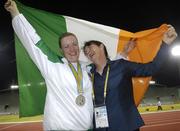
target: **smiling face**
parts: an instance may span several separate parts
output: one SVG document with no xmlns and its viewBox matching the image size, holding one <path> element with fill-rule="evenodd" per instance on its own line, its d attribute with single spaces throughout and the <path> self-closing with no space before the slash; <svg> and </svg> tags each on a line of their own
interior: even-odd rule
<svg viewBox="0 0 180 131">
<path fill-rule="evenodd" d="M 65 57 L 69 62 L 78 62 L 80 52 L 79 50 L 78 41 L 76 37 L 72 35 L 68 35 L 70 36 L 63 37 L 61 40 L 61 47 Z"/>
<path fill-rule="evenodd" d="M 104 53 L 103 50 L 104 52 L 103 45 L 99 45 L 99 46 L 95 44 L 92 43 L 91 45 L 85 47 L 84 50 L 85 56 L 94 63 L 96 63 L 100 60 L 98 59 L 101 59 L 101 57 Z"/>
</svg>

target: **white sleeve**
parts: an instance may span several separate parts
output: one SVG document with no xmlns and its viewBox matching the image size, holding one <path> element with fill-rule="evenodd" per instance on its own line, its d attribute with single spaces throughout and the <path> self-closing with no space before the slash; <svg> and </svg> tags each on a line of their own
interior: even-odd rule
<svg viewBox="0 0 180 131">
<path fill-rule="evenodd" d="M 121 59 L 128 60 L 127 58 L 123 56 L 119 53 L 118 53 L 115 58 L 115 60 Z"/>
<path fill-rule="evenodd" d="M 19 14 L 13 18 L 12 23 L 14 30 L 20 40 L 28 53 L 33 61 L 37 66 L 43 75 L 46 73 L 47 69 L 48 60 L 47 56 L 43 54 L 41 50 L 37 47 L 35 46 L 41 39 L 39 35 L 37 34 L 35 30 L 22 14 Z"/>
</svg>

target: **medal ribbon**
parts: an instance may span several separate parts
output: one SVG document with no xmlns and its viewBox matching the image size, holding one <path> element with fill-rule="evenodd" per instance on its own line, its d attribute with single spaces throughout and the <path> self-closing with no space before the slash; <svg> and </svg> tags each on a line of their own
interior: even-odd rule
<svg viewBox="0 0 180 131">
<path fill-rule="evenodd" d="M 107 84 L 109 76 L 110 67 L 108 64 L 107 72 L 106 73 L 106 77 L 104 87 L 104 105 L 105 103 L 105 102 L 107 94 Z M 95 106 L 95 100 L 94 87 L 95 89 L 94 84 L 94 72 L 92 75 L 92 82 L 93 86 L 92 91 L 92 95 L 94 103 Z"/>
<path fill-rule="evenodd" d="M 78 92 L 79 94 L 83 94 L 83 90 L 82 83 L 83 83 L 82 76 L 82 70 L 80 65 L 78 61 L 77 66 L 77 72 L 73 65 L 69 62 L 69 66 L 76 80 Z"/>
</svg>

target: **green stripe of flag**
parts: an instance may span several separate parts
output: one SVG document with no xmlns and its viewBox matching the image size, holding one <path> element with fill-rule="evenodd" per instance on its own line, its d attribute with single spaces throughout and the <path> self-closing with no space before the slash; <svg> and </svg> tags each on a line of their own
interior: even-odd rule
<svg viewBox="0 0 180 131">
<path fill-rule="evenodd" d="M 53 52 L 52 51 L 47 45 L 47 44 L 44 43 L 44 41 L 40 40 L 36 45 L 44 54 L 45 55 L 47 56 L 48 60 L 54 63 L 62 63 L 64 62 L 60 59 L 64 58 L 60 56 Z"/>
<path fill-rule="evenodd" d="M 17 72 L 18 76 L 19 92 L 20 105 L 19 106 L 20 112 L 20 117 L 38 115 L 43 113 L 45 100 L 46 90 L 45 84 L 43 84 L 44 80 L 39 71 L 35 65 L 32 61 L 17 37 L 15 39 L 16 46 L 15 44 L 16 52 Z M 24 15 L 36 30 L 37 32 L 41 37 L 46 44 L 47 42 L 47 46 L 57 54 L 61 56 L 62 56 L 62 52 L 59 50 L 58 39 L 61 34 L 67 31 L 64 17 L 60 15 L 54 14 L 40 10 L 35 9 L 28 7 L 25 6 L 18 2 L 17 3 L 18 7 L 21 13 L 25 14 Z"/>
</svg>

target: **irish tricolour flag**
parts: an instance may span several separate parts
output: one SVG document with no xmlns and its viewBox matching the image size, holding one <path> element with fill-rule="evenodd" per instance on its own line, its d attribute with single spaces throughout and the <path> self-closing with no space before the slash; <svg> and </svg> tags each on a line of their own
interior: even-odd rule
<svg viewBox="0 0 180 131">
<path fill-rule="evenodd" d="M 18 6 L 20 10 L 36 30 L 37 32 L 48 46 L 56 53 L 62 56 L 62 52 L 59 48 L 58 39 L 61 34 L 65 32 L 71 32 L 77 35 L 79 43 L 80 48 L 82 47 L 84 42 L 90 40 L 97 40 L 102 41 L 106 45 L 110 58 L 114 59 L 118 52 L 120 52 L 129 39 L 133 38 L 137 38 L 137 47 L 130 53 L 128 57 L 130 61 L 142 62 L 143 63 L 151 61 L 153 59 L 160 47 L 163 33 L 167 30 L 167 25 L 165 24 L 157 28 L 147 30 L 134 33 L 129 32 L 124 30 L 95 23 L 83 20 L 51 13 L 27 7 L 19 3 L 18 2 Z M 15 42 L 16 44 L 16 57 L 17 61 L 18 81 L 19 86 L 20 108 L 20 116 L 29 116 L 41 114 L 43 113 L 44 106 L 46 93 L 46 86 L 44 80 L 39 71 L 28 55 L 24 48 L 16 36 Z M 134 96 L 136 104 L 138 105 L 143 96 L 147 89 L 149 84 L 150 77 L 146 78 L 133 78 L 133 82 Z M 82 52 L 81 51 L 80 59 L 83 61 L 87 61 Z"/>
</svg>

